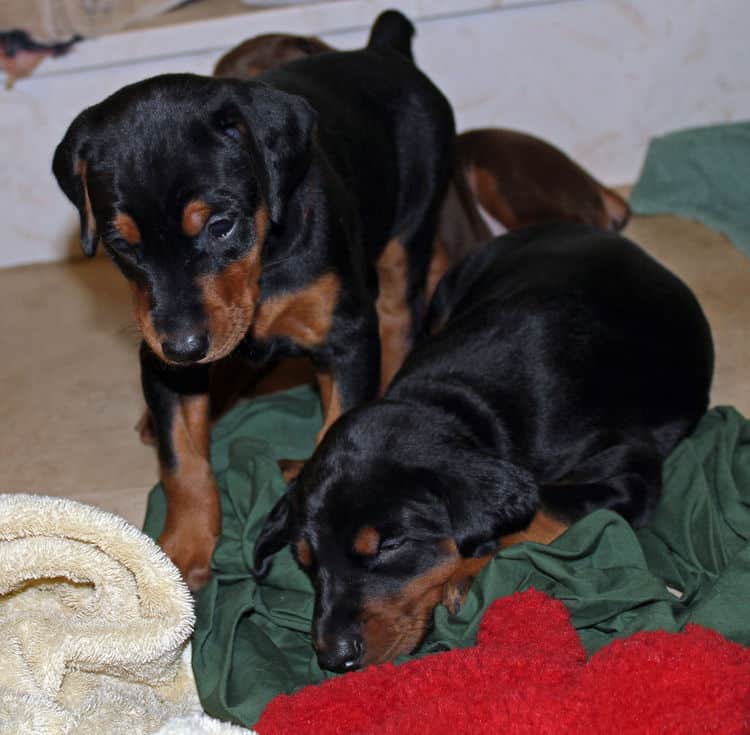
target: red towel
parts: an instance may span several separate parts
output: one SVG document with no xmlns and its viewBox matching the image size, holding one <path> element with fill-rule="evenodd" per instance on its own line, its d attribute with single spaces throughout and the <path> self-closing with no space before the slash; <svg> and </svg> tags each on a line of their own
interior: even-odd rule
<svg viewBox="0 0 750 735">
<path fill-rule="evenodd" d="M 750 733 L 750 650 L 700 626 L 690 626 L 682 633 L 648 632 L 617 640 L 588 658 L 563 604 L 534 589 L 495 601 L 485 614 L 475 647 L 432 655 L 398 666 L 387 664 L 356 672 L 272 700 L 255 726 L 260 735 L 410 735 L 416 733 L 443 735 L 587 733 L 645 734 Z"/>
</svg>

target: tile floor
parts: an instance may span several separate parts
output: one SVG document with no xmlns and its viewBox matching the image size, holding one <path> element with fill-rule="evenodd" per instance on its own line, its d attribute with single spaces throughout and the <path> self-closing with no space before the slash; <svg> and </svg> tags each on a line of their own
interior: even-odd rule
<svg viewBox="0 0 750 735">
<path fill-rule="evenodd" d="M 138 337 L 131 321 L 129 293 L 125 282 L 104 257 L 92 260 L 0 270 L 0 465 L 0 491 L 45 493 L 75 498 L 118 513 L 139 526 L 142 520 L 147 492 L 157 478 L 157 467 L 154 450 L 141 444 L 133 428 L 143 411 L 137 368 Z M 750 382 L 745 378 L 750 357 L 750 261 L 717 233 L 689 221 L 671 217 L 634 218 L 625 233 L 678 273 L 696 292 L 713 327 L 717 351 L 717 366 L 712 403 L 731 404 L 750 415 Z"/>
</svg>

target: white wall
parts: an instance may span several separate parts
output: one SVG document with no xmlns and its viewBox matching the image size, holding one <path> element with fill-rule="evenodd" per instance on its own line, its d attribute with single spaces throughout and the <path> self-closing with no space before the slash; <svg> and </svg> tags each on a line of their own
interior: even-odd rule
<svg viewBox="0 0 750 735">
<path fill-rule="evenodd" d="M 77 214 L 57 188 L 50 172 L 52 151 L 76 113 L 127 83 L 162 72 L 185 71 L 208 73 L 221 53 L 247 36 L 272 31 L 315 33 L 344 48 L 362 44 L 370 21 L 382 7 L 397 6 L 417 20 L 416 52 L 419 63 L 443 89 L 454 104 L 460 128 L 484 125 L 515 127 L 544 136 L 567 151 L 608 184 L 628 183 L 635 180 L 650 136 L 678 128 L 750 117 L 750 4 L 745 0 L 433 0 L 342 0 L 332 3 L 248 14 L 244 16 L 120 34 L 80 44 L 70 56 L 45 62 L 33 77 L 18 82 L 12 91 L 0 91 L 0 220 L 4 223 L 0 252 L 0 266 L 55 259 L 77 254 Z"/>
</svg>

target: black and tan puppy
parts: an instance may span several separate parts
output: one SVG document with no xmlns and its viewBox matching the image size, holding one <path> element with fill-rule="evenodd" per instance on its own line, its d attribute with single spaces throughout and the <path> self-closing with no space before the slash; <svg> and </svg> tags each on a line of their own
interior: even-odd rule
<svg viewBox="0 0 750 735">
<path fill-rule="evenodd" d="M 525 529 L 539 510 L 566 523 L 595 508 L 612 508 L 637 526 L 645 521 L 659 497 L 662 461 L 707 408 L 713 365 L 713 350 L 709 326 L 694 296 L 680 280 L 625 238 L 582 225 L 562 224 L 531 228 L 502 236 L 469 256 L 439 284 L 429 318 L 434 333 L 412 351 L 383 398 L 346 414 L 336 423 L 269 516 L 255 547 L 255 567 L 263 575 L 274 553 L 288 543 L 314 583 L 316 595 L 312 635 L 322 667 L 343 671 L 393 658 L 416 647 L 426 632 L 434 607 L 442 601 L 452 610 L 459 608 L 473 576 L 493 557 L 503 536 Z"/>
<path fill-rule="evenodd" d="M 435 249 L 426 291 L 431 294 L 438 281 L 449 267 L 492 236 L 535 224 L 558 222 L 578 222 L 616 231 L 622 230 L 630 217 L 630 207 L 621 195 L 602 184 L 559 149 L 543 139 L 518 131 L 493 127 L 465 131 L 457 137 L 455 167 L 441 207 Z M 292 60 L 334 50 L 317 37 L 275 33 L 255 36 L 232 49 L 216 63 L 214 74 L 220 77 L 251 78 L 269 69 Z"/>
<path fill-rule="evenodd" d="M 389 10 L 377 19 L 365 50 L 321 54 L 274 68 L 254 81 L 206 78 L 187 74 L 160 76 L 129 86 L 78 115 L 55 153 L 53 169 L 62 189 L 80 210 L 83 250 L 92 256 L 100 237 L 109 255 L 131 283 L 137 320 L 143 336 L 141 355 L 143 389 L 153 420 L 169 508 L 161 544 L 192 586 L 199 586 L 209 575 L 209 561 L 220 523 L 218 495 L 208 462 L 207 365 L 237 351 L 256 363 L 287 355 L 309 355 L 317 369 L 327 428 L 340 413 L 374 396 L 400 365 L 423 312 L 423 293 L 441 197 L 450 172 L 455 125 L 449 103 L 412 62 L 410 48 L 413 26 L 400 14 Z"/>
</svg>

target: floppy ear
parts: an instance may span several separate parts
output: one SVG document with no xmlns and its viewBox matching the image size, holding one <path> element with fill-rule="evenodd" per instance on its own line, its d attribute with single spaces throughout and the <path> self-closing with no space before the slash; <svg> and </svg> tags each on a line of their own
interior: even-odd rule
<svg viewBox="0 0 750 735">
<path fill-rule="evenodd" d="M 318 115 L 304 98 L 280 91 L 263 83 L 234 80 L 226 80 L 233 93 L 214 114 L 214 124 L 235 141 L 248 143 L 254 159 L 262 163 L 258 171 L 264 196 L 269 209 L 271 221 L 276 224 L 281 222 L 287 200 L 309 166 L 312 149 L 313 131 Z"/>
<path fill-rule="evenodd" d="M 468 450 L 454 473 L 454 480 L 447 489 L 447 507 L 458 549 L 463 557 L 480 557 L 496 552 L 501 536 L 524 529 L 531 521 L 539 503 L 538 487 L 530 473 L 519 467 L 487 453 Z"/>
<path fill-rule="evenodd" d="M 268 572 L 271 565 L 271 557 L 294 540 L 293 535 L 296 511 L 294 498 L 296 482 L 293 482 L 268 515 L 255 544 L 253 573 L 255 577 L 263 578 Z"/>
<path fill-rule="evenodd" d="M 87 162 L 80 152 L 83 146 L 80 120 L 76 120 L 70 127 L 62 141 L 57 147 L 54 156 L 52 169 L 60 187 L 66 195 L 79 211 L 81 235 L 81 246 L 84 253 L 90 257 L 95 254 L 99 238 L 97 227 L 89 195 L 87 177 Z"/>
</svg>

